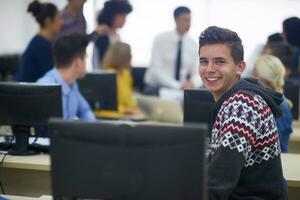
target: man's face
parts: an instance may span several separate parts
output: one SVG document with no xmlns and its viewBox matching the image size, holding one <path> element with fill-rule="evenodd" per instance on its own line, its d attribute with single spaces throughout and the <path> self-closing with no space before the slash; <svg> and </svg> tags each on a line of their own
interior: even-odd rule
<svg viewBox="0 0 300 200">
<path fill-rule="evenodd" d="M 86 55 L 83 55 L 85 56 L 79 58 L 78 61 L 78 78 L 80 79 L 84 77 L 86 73 Z"/>
<path fill-rule="evenodd" d="M 180 14 L 180 15 L 176 17 L 175 21 L 176 23 L 176 27 L 179 32 L 184 33 L 188 32 L 190 28 L 191 22 L 191 15 L 188 13 L 184 13 Z"/>
<path fill-rule="evenodd" d="M 211 92 L 214 97 L 216 101 L 227 91 L 238 81 L 241 74 L 244 71 L 245 65 L 244 61 L 242 61 L 238 64 L 235 64 L 233 59 L 231 55 L 231 51 L 229 47 L 225 44 L 210 44 L 204 46 L 200 48 L 199 53 L 200 60 L 199 69 L 200 76 L 206 88 Z"/>
</svg>

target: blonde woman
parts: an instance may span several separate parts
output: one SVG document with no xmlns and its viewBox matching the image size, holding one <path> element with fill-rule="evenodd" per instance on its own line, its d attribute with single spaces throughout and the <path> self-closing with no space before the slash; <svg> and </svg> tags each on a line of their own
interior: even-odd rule
<svg viewBox="0 0 300 200">
<path fill-rule="evenodd" d="M 254 65 L 253 71 L 253 75 L 267 88 L 271 89 L 277 92 L 282 94 L 283 92 L 285 69 L 281 61 L 277 57 L 270 55 L 264 55 L 257 59 Z M 277 127 L 279 132 L 281 149 L 282 152 L 288 152 L 288 145 L 289 137 L 292 132 L 292 116 L 290 107 L 287 99 L 284 99 L 280 106 L 282 111 L 282 116 L 276 120 Z"/>
<path fill-rule="evenodd" d="M 136 101 L 133 96 L 133 82 L 131 74 L 131 50 L 129 45 L 125 43 L 121 42 L 115 42 L 110 45 L 103 59 L 102 68 L 108 71 L 117 73 L 117 84 L 118 106 L 118 112 L 121 114 L 138 114 L 139 110 Z"/>
</svg>

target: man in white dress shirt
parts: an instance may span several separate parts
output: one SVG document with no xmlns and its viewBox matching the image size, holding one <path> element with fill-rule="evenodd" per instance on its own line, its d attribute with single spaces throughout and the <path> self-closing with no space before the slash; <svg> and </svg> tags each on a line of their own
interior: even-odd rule
<svg viewBox="0 0 300 200">
<path fill-rule="evenodd" d="M 191 22 L 191 12 L 189 8 L 185 7 L 177 7 L 174 12 L 174 17 L 176 25 L 176 29 L 172 31 L 163 33 L 157 36 L 154 41 L 152 49 L 152 56 L 150 65 L 145 75 L 146 93 L 149 93 L 149 89 L 153 91 L 162 87 L 178 89 L 184 89 L 198 87 L 202 84 L 198 74 L 198 56 L 197 51 L 198 47 L 196 43 L 188 34 Z"/>
</svg>

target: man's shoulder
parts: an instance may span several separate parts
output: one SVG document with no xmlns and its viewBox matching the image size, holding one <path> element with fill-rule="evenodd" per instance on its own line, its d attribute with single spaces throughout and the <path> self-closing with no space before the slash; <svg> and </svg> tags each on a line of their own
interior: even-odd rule
<svg viewBox="0 0 300 200">
<path fill-rule="evenodd" d="M 53 69 L 49 71 L 45 74 L 45 75 L 37 80 L 37 83 L 56 83 L 56 81 L 54 75 L 54 69 Z"/>
<path fill-rule="evenodd" d="M 245 107 L 253 107 L 254 109 L 258 109 L 267 105 L 265 101 L 262 96 L 258 94 L 251 91 L 243 90 L 235 92 L 231 95 L 224 101 L 223 106 L 228 106 L 229 104 L 242 105 Z"/>
</svg>

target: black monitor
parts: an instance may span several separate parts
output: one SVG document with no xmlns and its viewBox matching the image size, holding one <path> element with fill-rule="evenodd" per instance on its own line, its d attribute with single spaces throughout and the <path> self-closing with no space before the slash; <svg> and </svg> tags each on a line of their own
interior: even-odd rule
<svg viewBox="0 0 300 200">
<path fill-rule="evenodd" d="M 209 91 L 206 89 L 202 88 L 200 89 L 192 89 L 184 90 L 184 123 L 203 123 L 210 124 L 211 122 L 212 114 L 212 110 L 215 104 L 213 97 Z"/>
<path fill-rule="evenodd" d="M 101 71 L 102 72 L 99 72 L 87 73 L 84 78 L 78 81 L 79 87 L 81 93 L 86 99 L 89 103 L 93 110 L 97 109 L 106 110 L 117 110 L 117 89 L 116 74 L 114 73 L 109 73 Z"/>
<path fill-rule="evenodd" d="M 3 81 L 10 81 L 15 79 L 14 75 L 15 76 L 18 70 L 19 66 L 20 59 L 20 55 L 18 54 L 9 54 L 5 55 L 0 55 L 0 80 Z"/>
<path fill-rule="evenodd" d="M 146 70 L 146 67 L 132 67 L 131 71 L 133 79 L 133 85 L 134 89 L 140 92 L 142 92 L 144 88 L 145 84 L 144 82 L 144 78 Z"/>
<path fill-rule="evenodd" d="M 299 96 L 300 84 L 299 80 L 291 79 L 287 79 L 289 80 L 285 80 L 284 89 L 284 93 L 285 97 L 289 99 L 292 103 L 293 104 L 292 109 L 292 113 L 293 119 L 299 120 Z"/>
<path fill-rule="evenodd" d="M 49 127 L 52 134 L 50 152 L 51 152 L 52 182 L 53 195 L 54 199 L 108 199 L 153 200 L 186 199 L 184 200 L 204 199 L 206 186 L 205 159 L 204 151 L 205 147 L 205 136 L 207 132 L 207 125 L 191 125 L 182 127 L 170 126 L 124 125 L 107 124 L 99 122 L 67 121 L 52 119 L 49 123 Z"/>
<path fill-rule="evenodd" d="M 30 131 L 33 126 L 46 126 L 49 117 L 62 117 L 62 106 L 61 85 L 41 85 L 34 83 L 0 82 L 0 125 L 11 125 L 14 136 L 15 134 L 16 139 L 13 149 L 8 153 L 20 155 L 33 154 L 35 153 L 28 150 L 28 138 L 31 131 Z"/>
</svg>

